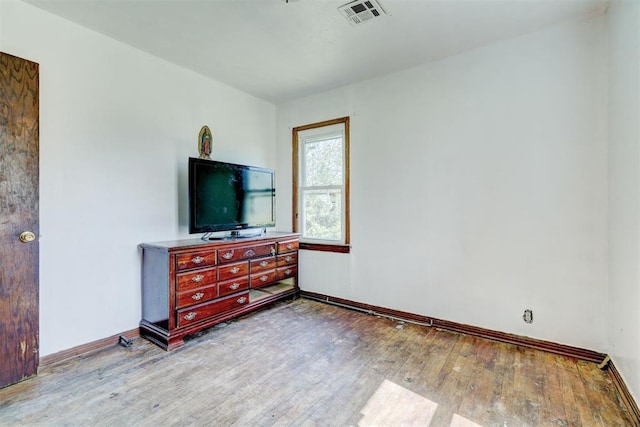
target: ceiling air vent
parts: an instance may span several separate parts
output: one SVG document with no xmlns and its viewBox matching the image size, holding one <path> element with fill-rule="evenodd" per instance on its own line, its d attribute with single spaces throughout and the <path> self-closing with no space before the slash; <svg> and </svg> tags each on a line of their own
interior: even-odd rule
<svg viewBox="0 0 640 427">
<path fill-rule="evenodd" d="M 357 25 L 362 24 L 373 19 L 379 18 L 387 14 L 386 13 L 377 0 L 357 0 L 339 7 L 338 9 L 343 16 L 353 25 Z"/>
</svg>

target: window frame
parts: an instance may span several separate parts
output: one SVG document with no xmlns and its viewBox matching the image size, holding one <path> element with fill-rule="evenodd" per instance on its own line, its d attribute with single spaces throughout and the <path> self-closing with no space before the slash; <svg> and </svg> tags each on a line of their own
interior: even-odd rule
<svg viewBox="0 0 640 427">
<path fill-rule="evenodd" d="M 350 253 L 350 135 L 350 117 L 343 117 L 296 127 L 292 128 L 292 224 L 294 232 L 300 232 L 300 226 L 299 222 L 300 214 L 300 189 L 299 184 L 300 176 L 300 142 L 299 133 L 308 130 L 342 124 L 344 126 L 343 145 L 343 170 L 344 180 L 343 185 L 344 193 L 343 197 L 344 209 L 344 217 L 342 217 L 342 223 L 344 235 L 344 242 L 336 243 L 328 243 L 320 241 L 306 242 L 301 239 L 300 244 L 301 249 L 332 252 L 346 253 Z"/>
</svg>

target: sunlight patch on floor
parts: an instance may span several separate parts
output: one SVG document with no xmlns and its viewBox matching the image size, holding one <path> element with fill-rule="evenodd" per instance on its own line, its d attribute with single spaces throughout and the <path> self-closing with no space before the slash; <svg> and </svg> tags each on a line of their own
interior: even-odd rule
<svg viewBox="0 0 640 427">
<path fill-rule="evenodd" d="M 451 422 L 450 427 L 483 427 L 457 414 L 454 414 Z"/>
<path fill-rule="evenodd" d="M 429 426 L 438 407 L 438 404 L 391 381 L 385 379 L 361 410 L 362 417 L 358 423 L 359 427 L 400 426 L 419 426 L 424 427 Z M 483 427 L 459 415 L 454 414 L 451 421 L 450 427 Z"/>
<path fill-rule="evenodd" d="M 361 427 L 384 426 L 402 425 L 409 426 L 418 425 L 427 426 L 430 424 L 438 405 L 434 402 L 388 380 L 384 380 L 361 411 L 363 417 L 358 424 Z"/>
</svg>

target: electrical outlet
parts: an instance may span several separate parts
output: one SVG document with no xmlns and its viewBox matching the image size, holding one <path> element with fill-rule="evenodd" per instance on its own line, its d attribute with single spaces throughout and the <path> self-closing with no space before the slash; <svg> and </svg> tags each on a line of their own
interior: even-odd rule
<svg viewBox="0 0 640 427">
<path fill-rule="evenodd" d="M 533 313 L 531 309 L 527 309 L 524 311 L 523 318 L 524 322 L 527 323 L 532 323 L 533 321 Z"/>
</svg>

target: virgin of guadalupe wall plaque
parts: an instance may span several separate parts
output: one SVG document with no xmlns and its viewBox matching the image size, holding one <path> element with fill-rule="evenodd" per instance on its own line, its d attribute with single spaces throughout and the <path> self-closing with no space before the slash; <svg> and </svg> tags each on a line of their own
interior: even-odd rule
<svg viewBox="0 0 640 427">
<path fill-rule="evenodd" d="M 201 128 L 198 139 L 199 158 L 204 159 L 211 160 L 210 155 L 212 151 L 213 144 L 213 140 L 211 132 L 208 126 L 205 125 Z"/>
</svg>

